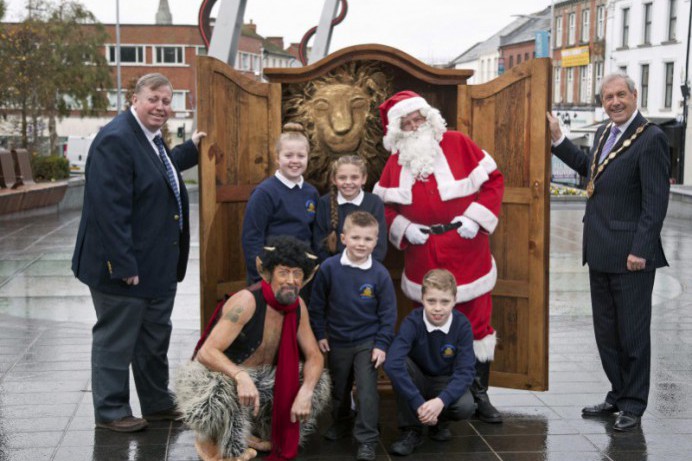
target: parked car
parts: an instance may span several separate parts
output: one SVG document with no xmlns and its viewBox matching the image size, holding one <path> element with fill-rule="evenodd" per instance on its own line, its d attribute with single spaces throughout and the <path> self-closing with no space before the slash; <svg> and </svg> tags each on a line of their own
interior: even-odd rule
<svg viewBox="0 0 692 461">
<path fill-rule="evenodd" d="M 67 142 L 64 145 L 64 157 L 68 159 L 71 173 L 83 174 L 85 170 L 86 161 L 89 149 L 95 137 L 95 134 L 87 136 L 68 136 Z"/>
</svg>

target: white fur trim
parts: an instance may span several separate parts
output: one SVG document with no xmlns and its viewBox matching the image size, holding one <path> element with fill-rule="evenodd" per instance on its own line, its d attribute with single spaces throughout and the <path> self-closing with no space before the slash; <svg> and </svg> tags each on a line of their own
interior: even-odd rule
<svg viewBox="0 0 692 461">
<path fill-rule="evenodd" d="M 441 155 L 436 157 L 434 165 L 434 172 L 438 185 L 438 189 L 442 200 L 446 201 L 457 198 L 464 197 L 474 194 L 480 190 L 481 185 L 489 179 L 486 169 L 481 164 L 474 168 L 466 178 L 458 180 L 455 179 L 445 156 Z"/>
<path fill-rule="evenodd" d="M 494 360 L 494 353 L 497 341 L 497 336 L 496 332 L 492 333 L 479 340 L 474 340 L 473 345 L 475 355 L 478 361 L 483 362 L 488 362 Z"/>
<path fill-rule="evenodd" d="M 398 122 L 400 118 L 405 116 L 415 111 L 430 107 L 426 100 L 421 97 L 414 97 L 405 99 L 392 106 L 387 113 L 388 123 L 390 126 L 395 119 Z"/>
<path fill-rule="evenodd" d="M 381 198 L 385 204 L 388 203 L 396 203 L 404 205 L 408 205 L 412 204 L 412 187 L 415 179 L 409 169 L 402 167 L 399 180 L 399 187 L 386 188 L 381 186 L 379 182 L 374 186 L 373 193 Z"/>
<path fill-rule="evenodd" d="M 463 214 L 463 215 L 477 223 L 484 228 L 488 233 L 493 233 L 498 223 L 498 217 L 491 212 L 488 208 L 477 202 L 472 202 L 467 208 Z"/>
<path fill-rule="evenodd" d="M 392 244 L 398 249 L 402 249 L 401 245 L 405 232 L 406 228 L 411 224 L 411 221 L 399 214 L 393 221 L 389 231 L 389 239 Z"/>
<path fill-rule="evenodd" d="M 494 288 L 497 280 L 497 270 L 495 261 L 493 257 L 492 262 L 492 266 L 489 272 L 470 283 L 457 286 L 456 304 L 469 301 L 489 292 Z M 405 272 L 402 275 L 401 285 L 402 291 L 408 298 L 418 302 L 422 302 L 422 285 L 409 280 Z"/>
<path fill-rule="evenodd" d="M 497 164 L 487 151 L 483 150 L 484 156 L 484 158 L 479 162 L 481 166 L 485 169 L 485 171 L 489 174 L 496 170 L 497 168 Z"/>
</svg>

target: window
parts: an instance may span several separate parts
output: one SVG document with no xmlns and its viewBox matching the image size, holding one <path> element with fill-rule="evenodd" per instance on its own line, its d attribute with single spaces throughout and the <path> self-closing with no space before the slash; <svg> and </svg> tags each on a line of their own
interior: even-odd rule
<svg viewBox="0 0 692 461">
<path fill-rule="evenodd" d="M 154 52 L 155 50 L 155 62 L 165 64 L 184 64 L 184 50 L 182 46 L 156 46 Z"/>
<path fill-rule="evenodd" d="M 591 86 L 590 65 L 579 66 L 580 75 L 579 90 L 579 102 L 587 104 L 591 102 Z"/>
<path fill-rule="evenodd" d="M 651 44 L 651 36 L 652 14 L 652 3 L 647 3 L 643 5 L 644 7 L 644 13 L 643 36 L 643 44 Z"/>
<path fill-rule="evenodd" d="M 628 47 L 629 29 L 629 8 L 623 8 L 622 11 L 622 38 L 621 36 L 622 41 L 621 45 L 623 48 Z"/>
<path fill-rule="evenodd" d="M 623 74 L 627 74 L 627 65 L 623 65 L 625 66 L 619 66 L 618 68 L 619 72 Z"/>
<path fill-rule="evenodd" d="M 599 62 L 595 62 L 595 75 L 596 73 L 595 80 L 596 78 L 595 85 L 596 91 L 598 91 L 600 95 L 600 93 L 601 85 L 603 77 L 604 69 L 604 65 L 603 61 L 597 61 Z"/>
<path fill-rule="evenodd" d="M 581 37 L 581 42 L 588 42 L 590 33 L 590 10 L 586 9 L 582 11 Z"/>
<path fill-rule="evenodd" d="M 108 111 L 118 111 L 117 102 L 117 94 L 118 94 L 117 90 L 111 90 L 107 92 L 108 104 Z M 126 91 L 123 89 L 121 92 L 121 105 L 120 110 L 124 110 L 126 106 Z"/>
<path fill-rule="evenodd" d="M 576 33 L 575 28 L 576 30 L 576 14 L 571 12 L 568 16 L 568 44 L 571 45 L 575 43 Z"/>
<path fill-rule="evenodd" d="M 567 68 L 566 71 L 566 103 L 572 103 L 574 98 L 573 86 L 573 74 L 574 68 Z"/>
<path fill-rule="evenodd" d="M 554 93 L 553 97 L 554 103 L 561 103 L 561 69 L 558 65 L 554 69 Z"/>
<path fill-rule="evenodd" d="M 529 59 L 529 54 L 528 52 L 524 54 L 524 61 L 528 61 L 530 58 Z"/>
<path fill-rule="evenodd" d="M 557 16 L 555 19 L 555 28 L 556 26 L 555 35 L 555 47 L 559 47 L 562 46 L 562 36 L 563 32 L 562 21 L 562 16 Z"/>
<path fill-rule="evenodd" d="M 196 49 L 196 54 L 199 56 L 207 56 L 208 52 L 207 48 L 203 46 L 197 46 Z"/>
<path fill-rule="evenodd" d="M 523 55 L 519 54 L 517 56 L 517 65 L 521 63 L 522 61 L 522 56 Z"/>
<path fill-rule="evenodd" d="M 641 66 L 641 72 L 640 93 L 641 99 L 640 104 L 641 108 L 648 108 L 648 99 L 649 77 L 649 64 L 645 64 Z"/>
<path fill-rule="evenodd" d="M 668 41 L 676 41 L 677 12 L 677 0 L 669 0 L 668 30 Z"/>
<path fill-rule="evenodd" d="M 145 63 L 145 55 L 143 46 L 125 45 L 120 45 L 120 62 L 124 64 L 141 64 Z M 110 64 L 116 64 L 116 54 L 117 46 L 113 45 L 108 45 L 108 60 Z"/>
<path fill-rule="evenodd" d="M 598 39 L 603 39 L 605 34 L 605 6 L 597 6 L 597 14 L 596 37 Z"/>
<path fill-rule="evenodd" d="M 664 104 L 664 108 L 669 109 L 672 107 L 673 78 L 674 67 L 674 63 L 665 63 L 665 85 Z"/>
<path fill-rule="evenodd" d="M 173 91 L 172 99 L 171 104 L 172 110 L 176 112 L 181 112 L 186 110 L 186 91 Z"/>
<path fill-rule="evenodd" d="M 509 67 L 507 68 L 512 68 L 513 66 L 513 56 L 510 56 L 509 59 Z"/>
</svg>

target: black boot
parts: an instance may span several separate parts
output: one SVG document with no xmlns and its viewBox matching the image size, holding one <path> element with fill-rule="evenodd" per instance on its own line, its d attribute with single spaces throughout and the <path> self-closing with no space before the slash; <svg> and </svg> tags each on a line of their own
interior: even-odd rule
<svg viewBox="0 0 692 461">
<path fill-rule="evenodd" d="M 477 407 L 476 413 L 481 421 L 488 423 L 502 423 L 502 417 L 498 410 L 491 404 L 487 393 L 489 380 L 490 366 L 490 362 L 481 362 L 476 360 L 476 373 L 470 389 Z"/>
</svg>

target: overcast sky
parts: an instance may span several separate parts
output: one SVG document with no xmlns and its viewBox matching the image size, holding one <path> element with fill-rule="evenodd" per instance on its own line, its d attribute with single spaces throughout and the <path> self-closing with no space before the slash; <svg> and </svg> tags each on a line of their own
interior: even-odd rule
<svg viewBox="0 0 692 461">
<path fill-rule="evenodd" d="M 457 0 L 349 0 L 348 14 L 343 22 L 333 30 L 330 52 L 349 46 L 367 43 L 377 43 L 393 46 L 427 62 L 446 62 L 457 56 L 474 44 L 487 38 L 514 19 L 512 15 L 533 13 L 550 6 L 550 0 L 485 0 L 479 1 Z M 299 41 L 307 30 L 317 24 L 324 4 L 324 0 L 248 0 L 244 18 L 247 23 L 250 19 L 257 24 L 257 32 L 263 36 L 283 36 L 286 44 Z M 160 0 L 120 0 L 120 24 L 133 23 L 143 24 L 153 23 Z M 174 24 L 196 24 L 201 0 L 168 0 Z M 104 23 L 115 23 L 116 0 L 82 0 L 83 4 L 95 14 L 98 20 Z M 9 10 L 4 20 L 15 21 L 24 17 L 26 0 L 5 0 Z M 221 0 L 217 0 L 217 9 Z"/>
</svg>

